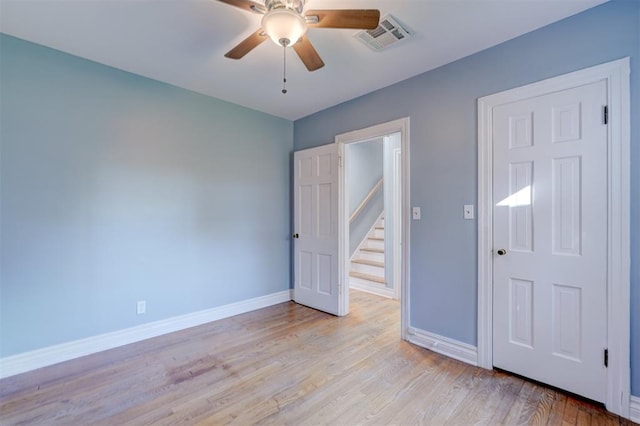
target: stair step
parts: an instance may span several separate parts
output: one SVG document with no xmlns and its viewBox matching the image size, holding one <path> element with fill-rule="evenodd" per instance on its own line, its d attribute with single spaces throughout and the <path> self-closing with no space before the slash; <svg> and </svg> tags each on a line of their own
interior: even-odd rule
<svg viewBox="0 0 640 426">
<path fill-rule="evenodd" d="M 385 254 L 383 253 L 378 252 L 364 251 L 361 249 L 354 258 L 369 260 L 383 263 L 385 260 Z"/>
<path fill-rule="evenodd" d="M 379 277 L 368 274 L 353 271 L 348 274 L 352 277 L 357 278 L 358 278 L 374 282 L 381 284 L 385 284 L 385 282 L 384 278 Z"/>
<path fill-rule="evenodd" d="M 349 266 L 349 272 L 354 272 L 359 273 L 366 274 L 382 278 L 386 277 L 385 276 L 385 271 L 384 267 L 377 266 L 373 266 L 368 264 L 362 263 L 357 263 L 351 262 Z"/>
<path fill-rule="evenodd" d="M 373 248 L 383 250 L 385 245 L 385 244 L 384 240 L 368 238 L 365 242 L 363 248 Z"/>
<path fill-rule="evenodd" d="M 375 261 L 366 259 L 353 259 L 351 263 L 355 263 L 367 265 L 379 267 L 383 267 L 385 266 L 384 262 Z"/>
<path fill-rule="evenodd" d="M 364 251 L 378 253 L 384 253 L 384 249 L 374 248 L 363 247 L 359 249 L 362 251 Z"/>
<path fill-rule="evenodd" d="M 373 240 L 380 241 L 384 241 L 384 237 L 369 236 L 368 239 Z"/>
</svg>

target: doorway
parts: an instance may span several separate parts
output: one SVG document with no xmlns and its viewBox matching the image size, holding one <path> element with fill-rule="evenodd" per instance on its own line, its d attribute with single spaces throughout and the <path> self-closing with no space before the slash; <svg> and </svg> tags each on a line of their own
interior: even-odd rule
<svg viewBox="0 0 640 426">
<path fill-rule="evenodd" d="M 385 244 L 384 248 L 385 258 L 385 281 L 391 284 L 387 288 L 391 297 L 399 298 L 401 307 L 401 337 L 406 340 L 409 314 L 409 285 L 408 281 L 409 255 L 409 221 L 407 217 L 409 198 L 409 117 L 339 135 L 335 139 L 341 164 L 339 176 L 339 197 L 338 238 L 340 247 L 339 252 L 339 273 L 341 282 L 348 283 L 352 251 L 354 247 L 350 243 L 350 221 L 353 212 L 349 202 L 348 180 L 349 160 L 348 146 L 375 141 L 380 141 L 386 149 L 384 154 L 387 171 L 384 175 L 389 177 L 384 190 L 387 200 L 383 201 L 385 213 Z M 345 285 L 341 292 L 341 311 L 344 315 L 349 312 L 349 286 Z M 394 230 L 386 233 L 387 225 Z M 392 238 L 386 238 L 390 233 Z"/>
<path fill-rule="evenodd" d="M 401 205 L 401 137 L 399 132 L 378 138 L 345 144 L 345 153 L 343 162 L 345 171 L 345 203 L 349 211 L 348 232 L 344 232 L 349 239 L 349 288 L 400 300 L 400 275 Z"/>
</svg>

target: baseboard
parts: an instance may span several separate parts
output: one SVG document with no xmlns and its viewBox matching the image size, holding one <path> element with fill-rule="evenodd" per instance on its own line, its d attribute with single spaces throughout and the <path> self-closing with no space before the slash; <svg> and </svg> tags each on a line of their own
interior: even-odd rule
<svg viewBox="0 0 640 426">
<path fill-rule="evenodd" d="M 630 420 L 632 421 L 640 424 L 640 397 L 631 395 L 630 400 Z"/>
<path fill-rule="evenodd" d="M 441 354 L 472 365 L 477 366 L 477 347 L 429 332 L 414 328 L 409 326 L 408 335 L 409 342 Z"/>
<path fill-rule="evenodd" d="M 391 298 L 391 299 L 395 298 L 395 293 L 394 289 L 385 286 L 381 284 L 368 284 L 351 279 L 350 278 L 349 284 L 349 288 L 373 294 L 384 297 Z"/>
<path fill-rule="evenodd" d="M 292 289 L 275 293 L 230 304 L 166 319 L 153 322 L 121 330 L 48 347 L 11 356 L 0 359 L 0 379 L 91 354 L 151 338 L 240 314 L 292 300 Z"/>
</svg>

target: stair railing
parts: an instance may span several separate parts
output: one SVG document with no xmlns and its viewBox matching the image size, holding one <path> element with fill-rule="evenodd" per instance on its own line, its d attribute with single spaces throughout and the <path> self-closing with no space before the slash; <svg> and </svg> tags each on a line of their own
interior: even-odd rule
<svg viewBox="0 0 640 426">
<path fill-rule="evenodd" d="M 351 224 L 365 208 L 366 206 L 376 194 L 383 186 L 383 178 L 381 178 L 373 187 L 363 200 L 354 211 L 351 215 L 349 219 L 349 223 Z"/>
</svg>

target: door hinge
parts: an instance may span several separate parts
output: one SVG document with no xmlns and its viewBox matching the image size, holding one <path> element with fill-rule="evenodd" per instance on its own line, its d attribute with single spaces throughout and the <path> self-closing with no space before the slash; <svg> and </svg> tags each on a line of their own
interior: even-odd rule
<svg viewBox="0 0 640 426">
<path fill-rule="evenodd" d="M 604 360 L 604 366 L 607 367 L 608 367 L 608 357 L 609 359 L 608 353 L 608 349 L 604 349 L 604 357 L 603 362 Z"/>
<path fill-rule="evenodd" d="M 609 114 L 608 107 L 606 104 L 603 108 L 603 124 L 607 125 L 608 123 Z"/>
<path fill-rule="evenodd" d="M 342 156 L 338 156 L 338 159 L 339 167 L 343 167 L 343 158 Z"/>
</svg>

